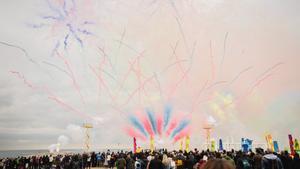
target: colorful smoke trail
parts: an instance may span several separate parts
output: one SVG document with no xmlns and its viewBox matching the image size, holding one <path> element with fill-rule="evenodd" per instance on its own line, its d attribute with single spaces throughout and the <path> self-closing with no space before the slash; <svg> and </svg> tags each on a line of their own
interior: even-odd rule
<svg viewBox="0 0 300 169">
<path fill-rule="evenodd" d="M 159 137 L 157 138 L 167 137 L 175 142 L 184 137 L 190 134 L 191 130 L 190 129 L 191 120 L 188 118 L 183 118 L 179 120 L 178 117 L 172 117 L 173 113 L 172 112 L 172 107 L 170 106 L 165 106 L 165 109 L 163 113 L 164 117 L 159 114 L 155 114 L 155 112 L 148 109 L 143 113 L 141 115 L 140 119 L 134 115 L 130 115 L 129 118 L 130 123 L 134 129 L 131 129 L 129 133 L 127 129 L 127 134 L 131 136 L 135 135 L 136 136 L 140 138 L 142 138 L 140 135 L 142 134 L 144 140 L 144 137 L 150 139 L 150 137 Z"/>
<path fill-rule="evenodd" d="M 65 0 L 61 1 L 49 0 L 45 0 L 45 3 L 49 11 L 48 13 L 41 16 L 41 23 L 35 24 L 28 24 L 31 28 L 40 29 L 46 27 L 50 27 L 51 31 L 51 37 L 56 40 L 55 44 L 53 48 L 53 51 L 60 49 L 66 50 L 67 51 L 71 44 L 77 43 L 80 47 L 84 47 L 84 41 L 87 37 L 94 36 L 94 33 L 90 29 L 94 22 L 90 18 L 91 11 L 87 11 L 87 9 L 84 9 L 88 2 L 82 2 L 75 0 Z"/>
</svg>

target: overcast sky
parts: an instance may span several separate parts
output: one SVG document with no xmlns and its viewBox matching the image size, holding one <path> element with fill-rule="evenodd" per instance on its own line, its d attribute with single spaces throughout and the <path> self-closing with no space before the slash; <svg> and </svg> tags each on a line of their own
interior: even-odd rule
<svg viewBox="0 0 300 169">
<path fill-rule="evenodd" d="M 42 1 L 38 0 L 0 0 L 0 19 L 1 23 L 0 36 L 1 65 L 0 70 L 0 149 L 45 149 L 50 145 L 56 143 L 59 136 L 65 135 L 69 141 L 63 148 L 81 148 L 83 139 L 81 125 L 85 122 L 93 123 L 93 147 L 131 146 L 131 139 L 123 129 L 130 125 L 127 116 L 150 108 L 160 116 L 165 105 L 172 105 L 174 117 L 190 116 L 192 120 L 191 142 L 194 147 L 204 143 L 204 132 L 201 128 L 206 119 L 213 118 L 216 122 L 212 136 L 216 139 L 221 138 L 226 139 L 231 137 L 238 142 L 242 136 L 251 138 L 257 143 L 264 142 L 264 134 L 270 132 L 283 148 L 287 143 L 287 133 L 299 138 L 300 96 L 300 76 L 299 72 L 300 56 L 300 2 L 296 0 L 160 0 L 105 0 L 101 1 L 93 0 L 65 0 Z"/>
</svg>

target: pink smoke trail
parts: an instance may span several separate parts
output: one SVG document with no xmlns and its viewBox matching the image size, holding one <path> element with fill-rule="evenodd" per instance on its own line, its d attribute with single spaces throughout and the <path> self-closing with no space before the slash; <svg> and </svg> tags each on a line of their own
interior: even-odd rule
<svg viewBox="0 0 300 169">
<path fill-rule="evenodd" d="M 162 135 L 163 121 L 163 117 L 161 115 L 157 115 L 157 130 L 159 135 L 161 136 Z"/>
<path fill-rule="evenodd" d="M 264 72 L 260 75 L 254 83 L 246 93 L 243 97 L 242 95 L 238 101 L 239 102 L 243 100 L 247 97 L 252 94 L 255 88 L 256 88 L 273 75 L 272 72 L 273 71 L 280 66 L 284 64 L 283 62 L 279 62 L 275 64 L 269 68 Z M 233 103 L 232 101 L 231 105 Z"/>
<path fill-rule="evenodd" d="M 26 86 L 32 89 L 36 89 L 36 87 L 24 77 L 24 75 L 19 72 L 15 71 L 8 71 L 13 74 L 14 74 L 20 79 L 21 79 Z"/>
<path fill-rule="evenodd" d="M 170 43 L 169 45 L 172 50 L 172 53 L 170 57 L 169 56 L 169 60 L 172 59 L 173 55 L 174 57 L 175 55 L 176 52 L 175 52 L 177 49 L 178 43 L 179 45 L 179 40 L 177 40 L 174 46 L 174 48 Z"/>
<path fill-rule="evenodd" d="M 270 72 L 274 70 L 285 63 L 282 62 L 279 62 L 275 64 L 269 68 L 259 76 L 256 80 L 257 80 L 261 79 L 259 78 L 262 77 Z"/>
<path fill-rule="evenodd" d="M 139 104 L 141 104 L 141 100 L 142 92 L 140 91 L 143 91 L 143 94 L 147 97 L 145 98 L 149 98 L 149 96 L 146 91 L 145 89 L 145 85 L 142 85 L 142 77 L 144 81 L 146 79 L 148 78 L 142 73 L 142 71 L 140 63 L 140 58 L 137 58 L 136 62 L 133 63 L 129 62 L 130 66 L 133 69 L 131 69 L 135 75 L 137 79 L 139 88 L 138 87 L 138 92 Z M 154 83 L 151 84 L 155 86 L 157 85 Z M 152 81 L 153 80 L 149 81 L 149 83 L 153 82 Z"/>
<path fill-rule="evenodd" d="M 111 93 L 111 92 L 105 82 L 102 78 L 103 77 L 99 76 L 95 69 L 90 65 L 89 66 L 90 68 L 97 78 L 100 84 L 101 82 L 102 85 L 105 89 L 109 95 L 110 99 L 111 97 L 112 102 L 116 103 L 116 101 L 112 94 Z"/>
<path fill-rule="evenodd" d="M 74 74 L 70 65 L 69 61 L 61 55 L 60 54 L 58 51 L 55 51 L 56 55 L 57 53 L 58 58 L 60 58 L 64 63 L 68 71 L 71 76 L 73 86 L 75 90 L 76 90 L 80 97 L 82 104 L 85 105 L 85 102 L 79 86 L 77 82 Z"/>
<path fill-rule="evenodd" d="M 174 143 L 175 143 L 179 140 L 185 137 L 186 136 L 190 135 L 191 131 L 191 127 L 187 127 L 184 129 L 174 137 L 173 142 Z"/>
<path fill-rule="evenodd" d="M 220 64 L 219 72 L 222 71 L 224 59 L 226 54 L 226 47 L 227 39 L 229 32 L 226 32 L 224 39 L 223 46 L 223 54 Z"/>
<path fill-rule="evenodd" d="M 174 118 L 173 118 L 170 123 L 168 128 L 166 132 L 166 134 L 168 137 L 175 128 L 178 124 L 178 119 Z"/>
<path fill-rule="evenodd" d="M 106 60 L 107 58 L 108 61 L 111 68 L 112 70 L 113 68 L 113 66 L 109 58 L 108 57 L 107 53 L 105 51 L 104 47 L 102 48 L 98 47 L 99 51 L 101 52 L 103 57 L 104 57 L 104 60 Z M 105 59 L 105 58 L 106 58 L 106 59 Z"/>
<path fill-rule="evenodd" d="M 99 65 L 99 74 L 96 73 L 95 69 L 91 67 L 93 66 L 89 65 L 90 68 L 95 70 L 92 71 L 98 75 L 95 76 L 97 76 L 98 82 L 98 94 L 97 101 L 99 100 L 99 96 L 102 88 L 103 79 L 104 77 L 102 75 L 103 67 L 105 66 L 106 62 L 106 58 L 107 57 L 103 56 L 102 61 L 100 58 Z"/>
<path fill-rule="evenodd" d="M 142 85 L 142 78 L 147 80 L 148 79 L 142 72 L 140 64 L 140 59 L 144 56 L 142 51 L 132 62 L 129 61 L 129 65 L 130 65 L 128 70 L 123 78 L 122 82 L 117 93 L 115 97 L 117 97 L 118 94 L 123 87 L 126 81 L 129 76 L 130 73 L 133 72 L 138 80 L 139 88 L 138 86 L 138 93 L 140 99 L 141 97 L 141 89 L 147 98 L 148 96 L 148 95 L 144 87 L 144 85 Z M 152 85 L 156 86 L 155 82 L 150 81 L 148 82 L 150 83 L 152 82 Z"/>
<path fill-rule="evenodd" d="M 66 109 L 70 112 L 72 112 L 76 114 L 81 116 L 82 117 L 86 117 L 91 119 L 93 118 L 83 113 L 71 106 L 66 103 L 61 99 L 56 96 L 46 87 L 41 87 L 33 85 L 33 83 L 26 79 L 20 72 L 14 71 L 10 71 L 10 73 L 15 74 L 16 74 L 17 77 L 23 81 L 25 85 L 33 90 L 40 90 L 44 92 L 48 95 L 48 99 L 55 101 L 58 104 L 62 107 Z"/>
<path fill-rule="evenodd" d="M 247 72 L 253 68 L 252 66 L 246 68 L 240 72 L 231 80 L 230 85 L 232 84 L 237 80 L 238 80 L 241 75 Z"/>
<path fill-rule="evenodd" d="M 140 60 L 138 57 L 136 63 L 137 64 L 137 68 L 135 68 L 134 67 L 134 63 L 130 63 L 130 62 L 129 60 L 130 67 L 131 67 L 133 68 L 132 71 L 134 72 L 138 82 L 138 86 L 141 86 L 141 77 L 142 75 L 140 65 Z M 139 104 L 141 104 L 141 89 L 138 89 L 138 92 Z"/>
<path fill-rule="evenodd" d="M 150 123 L 147 117 L 145 116 L 143 116 L 142 119 L 142 123 L 144 127 L 150 136 L 154 136 L 154 132 L 153 131 Z"/>
<path fill-rule="evenodd" d="M 182 75 L 182 76 L 172 89 L 171 89 L 169 94 L 168 96 L 168 100 L 170 100 L 178 88 L 179 86 L 185 79 L 188 80 L 188 74 L 190 71 L 192 67 L 192 64 L 189 64 L 191 65 L 187 68 L 186 69 Z M 191 60 L 192 62 L 192 58 L 194 54 L 195 46 L 195 42 L 193 48 L 191 55 Z M 181 63 L 177 61 L 179 61 L 176 57 L 176 61 L 178 62 L 179 65 Z"/>
<path fill-rule="evenodd" d="M 183 67 L 181 63 L 182 62 L 178 62 L 180 61 L 178 55 L 176 53 L 176 48 L 173 48 L 171 45 L 172 51 L 173 49 L 173 54 L 175 57 L 175 61 L 177 64 L 183 76 L 185 72 Z"/>
<path fill-rule="evenodd" d="M 163 97 L 162 90 L 160 82 L 156 73 L 155 74 L 155 80 L 157 84 L 157 88 L 160 94 L 160 98 L 163 103 L 164 98 L 163 100 Z"/>
<path fill-rule="evenodd" d="M 218 81 L 214 83 L 207 87 L 206 90 L 210 89 L 218 85 L 225 84 L 228 82 L 226 81 Z"/>
<path fill-rule="evenodd" d="M 134 59 L 132 64 L 130 64 L 130 66 L 125 74 L 122 79 L 119 87 L 114 97 L 117 98 L 121 90 L 122 90 L 125 83 L 128 78 L 130 73 L 131 73 L 132 70 L 133 72 L 134 66 L 133 68 L 134 64 L 135 63 L 136 63 L 138 58 L 143 56 L 142 54 L 143 52 L 140 54 Z"/>
<path fill-rule="evenodd" d="M 127 127 L 126 126 L 125 131 L 129 136 L 134 137 L 135 137 L 142 140 L 142 141 L 146 141 L 147 140 L 146 137 L 136 131 L 131 127 Z"/>
<path fill-rule="evenodd" d="M 229 106 L 235 103 L 241 102 L 245 99 L 250 95 L 253 93 L 254 89 L 258 87 L 262 83 L 273 75 L 274 74 L 269 74 L 267 75 L 261 79 L 256 82 L 246 93 L 247 94 L 245 94 L 234 100 L 233 100 L 229 103 L 225 104 L 220 107 L 222 109 L 224 109 Z"/>
<path fill-rule="evenodd" d="M 82 112 L 68 104 L 62 99 L 56 96 L 55 95 L 47 86 L 45 87 L 41 87 L 40 89 L 46 93 L 48 94 L 48 99 L 52 100 L 62 107 L 69 111 L 70 112 L 72 112 L 82 117 L 87 117 L 85 118 L 93 119 L 92 117 Z"/>
<path fill-rule="evenodd" d="M 141 79 L 144 78 L 142 79 L 147 79 L 146 74 L 145 76 L 142 72 L 142 68 L 140 64 L 141 57 L 137 58 L 136 62 L 132 63 L 130 62 L 128 63 L 132 66 L 129 66 L 133 69 L 131 69 L 135 74 L 139 82 L 139 86 L 141 83 Z M 152 85 L 156 86 L 155 82 L 149 81 L 152 82 Z M 144 87 L 143 90 L 145 90 Z"/>
<path fill-rule="evenodd" d="M 78 110 L 67 104 L 62 100 L 60 98 L 53 96 L 48 96 L 48 98 L 52 100 L 58 104 L 62 107 L 66 109 L 71 112 L 73 112 L 82 117 L 88 117 L 90 119 L 94 119 L 91 117 L 86 115 Z"/>
<path fill-rule="evenodd" d="M 128 104 L 129 102 L 133 97 L 134 96 L 135 96 L 139 89 L 140 90 L 142 88 L 156 76 L 154 75 L 151 76 L 145 80 L 144 81 L 141 85 L 136 88 L 129 96 L 125 102 L 125 103 L 121 105 L 124 106 Z"/>
<path fill-rule="evenodd" d="M 185 72 L 177 82 L 173 88 L 172 87 L 168 96 L 168 100 L 170 100 L 172 97 L 174 93 L 175 93 L 179 86 L 182 82 L 187 76 L 188 73 L 190 69 L 187 69 Z"/>
<path fill-rule="evenodd" d="M 191 113 L 193 113 L 195 109 L 199 102 L 198 101 L 202 93 L 206 87 L 207 83 L 208 85 L 208 80 L 206 80 L 204 84 L 200 89 L 198 93 L 197 91 L 196 99 L 195 97 L 194 102 L 192 106 Z"/>
<path fill-rule="evenodd" d="M 253 94 L 252 93 L 254 90 L 256 88 L 262 83 L 273 75 L 274 74 L 269 74 L 267 75 L 261 79 L 259 80 L 252 86 L 247 95 Z"/>
<path fill-rule="evenodd" d="M 161 73 L 164 73 L 165 72 L 170 68 L 176 65 L 178 65 L 179 62 L 186 62 L 189 60 L 185 59 L 181 59 L 181 60 L 176 61 L 172 63 L 165 67 Z"/>
</svg>

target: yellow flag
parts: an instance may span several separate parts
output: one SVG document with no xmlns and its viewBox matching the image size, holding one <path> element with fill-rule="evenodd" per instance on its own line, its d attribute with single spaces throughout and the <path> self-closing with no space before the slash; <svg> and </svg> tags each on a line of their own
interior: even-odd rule
<svg viewBox="0 0 300 169">
<path fill-rule="evenodd" d="M 179 150 L 183 151 L 183 139 L 181 139 L 180 142 L 180 146 Z"/>
<path fill-rule="evenodd" d="M 142 152 L 142 148 L 140 147 L 138 147 L 136 151 L 136 153 L 138 153 Z"/>
<path fill-rule="evenodd" d="M 188 136 L 187 135 L 185 139 L 186 147 L 186 151 L 189 152 L 190 141 L 190 137 Z"/>
<path fill-rule="evenodd" d="M 152 153 L 154 150 L 154 139 L 152 135 L 150 138 L 150 149 Z"/>
<path fill-rule="evenodd" d="M 211 143 L 211 151 L 215 151 L 216 149 L 215 140 L 212 140 Z"/>
<path fill-rule="evenodd" d="M 295 151 L 300 151 L 300 147 L 299 142 L 296 138 L 294 142 Z"/>
<path fill-rule="evenodd" d="M 271 134 L 267 134 L 265 137 L 267 142 L 267 147 L 273 151 L 274 151 L 274 149 L 273 140 Z"/>
</svg>

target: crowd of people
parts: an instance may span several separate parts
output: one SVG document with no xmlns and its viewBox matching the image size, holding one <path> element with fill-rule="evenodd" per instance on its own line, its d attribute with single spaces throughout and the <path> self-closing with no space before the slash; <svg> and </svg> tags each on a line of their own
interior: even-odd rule
<svg viewBox="0 0 300 169">
<path fill-rule="evenodd" d="M 300 163 L 299 154 L 295 153 L 293 156 L 286 151 L 279 153 L 274 153 L 268 150 L 258 149 L 255 152 L 249 151 L 250 152 L 234 151 L 235 150 L 227 151 L 212 152 L 208 150 L 204 151 L 199 151 L 195 149 L 189 152 L 177 151 L 168 151 L 163 149 L 158 151 L 150 152 L 152 151 L 142 151 L 138 153 L 126 152 L 121 151 L 119 152 L 113 152 L 109 151 L 100 153 L 71 154 L 34 156 L 27 157 L 9 158 L 0 159 L 0 169 L 78 169 L 96 167 L 101 167 L 123 169 L 300 169 Z"/>
</svg>

